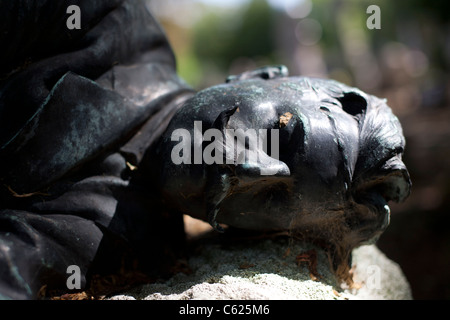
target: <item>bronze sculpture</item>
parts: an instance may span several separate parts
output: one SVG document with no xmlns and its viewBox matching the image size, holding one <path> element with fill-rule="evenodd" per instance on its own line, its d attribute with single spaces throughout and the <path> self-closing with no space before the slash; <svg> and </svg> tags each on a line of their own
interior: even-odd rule
<svg viewBox="0 0 450 320">
<path fill-rule="evenodd" d="M 410 193 L 410 175 L 401 159 L 405 144 L 400 123 L 384 100 L 368 95 L 357 89 L 329 80 L 300 77 L 288 77 L 286 67 L 271 66 L 248 72 L 224 84 L 205 89 L 189 99 L 173 118 L 162 138 L 158 150 L 150 159 L 169 159 L 178 141 L 170 138 L 177 128 L 186 128 L 195 137 L 188 144 L 194 148 L 196 141 L 193 120 L 201 121 L 204 133 L 212 126 L 227 136 L 230 130 L 242 129 L 241 150 L 227 142 L 220 142 L 216 152 L 225 159 L 213 164 L 177 163 L 165 161 L 159 164 L 164 169 L 154 171 L 162 174 L 154 180 L 159 181 L 166 204 L 179 211 L 210 222 L 217 229 L 221 229 L 217 222 L 244 229 L 263 230 L 289 230 L 311 241 L 317 241 L 331 249 L 336 271 L 349 259 L 351 250 L 364 243 L 375 242 L 388 225 L 390 216 L 389 201 L 403 201 Z M 271 157 L 274 141 L 267 142 L 264 151 L 261 143 L 251 143 L 249 134 L 245 135 L 251 129 L 278 130 L 276 159 Z M 247 160 L 239 162 L 246 155 Z M 228 140 L 234 140 L 233 134 Z M 267 150 L 272 144 L 272 151 Z"/>
<path fill-rule="evenodd" d="M 62 0 L 49 12 L 50 1 L 42 1 L 37 8 L 5 3 L 9 8 L 0 12 L 17 12 L 1 19 L 10 29 L 3 33 L 0 43 L 17 43 L 2 53 L 0 92 L 1 131 L 0 254 L 0 294 L 7 298 L 34 298 L 42 285 L 64 287 L 69 264 L 81 267 L 83 286 L 94 272 L 112 272 L 124 266 L 153 273 L 171 261 L 171 256 L 183 242 L 182 212 L 205 219 L 221 232 L 218 222 L 245 229 L 295 230 L 310 240 L 325 241 L 334 253 L 334 267 L 337 275 L 353 247 L 377 237 L 388 224 L 388 200 L 400 201 L 409 195 L 410 183 L 408 173 L 401 160 L 404 144 L 400 124 L 384 101 L 333 81 L 288 76 L 285 66 L 266 67 L 228 78 L 227 83 L 196 93 L 177 77 L 173 53 L 163 33 L 141 1 L 85 1 L 87 17 L 80 31 L 54 28 L 64 22 L 64 10 L 70 3 Z M 227 129 L 278 130 L 279 145 L 267 135 L 266 148 L 241 141 L 243 149 L 256 156 L 251 163 L 233 155 L 221 163 L 174 163 L 172 155 L 178 141 L 171 139 L 175 129 L 183 129 L 194 134 L 195 120 L 202 123 L 202 130 L 215 129 L 226 137 Z M 13 29 L 20 16 L 21 32 L 34 35 L 18 45 Z M 41 21 L 42 29 L 37 34 L 32 21 Z M 272 157 L 271 146 L 278 147 L 279 157 Z M 204 152 L 204 140 L 192 143 Z M 214 159 L 221 159 L 220 148 L 214 148 Z M 43 42 L 49 45 L 46 50 L 39 49 Z"/>
</svg>

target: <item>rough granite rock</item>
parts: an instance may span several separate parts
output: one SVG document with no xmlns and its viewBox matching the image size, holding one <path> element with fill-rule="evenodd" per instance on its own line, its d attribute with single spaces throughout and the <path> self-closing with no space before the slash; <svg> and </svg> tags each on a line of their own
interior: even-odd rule
<svg viewBox="0 0 450 320">
<path fill-rule="evenodd" d="M 358 289 L 339 285 L 330 270 L 328 259 L 324 251 L 316 247 L 286 238 L 275 238 L 237 244 L 202 243 L 188 261 L 191 273 L 179 273 L 164 282 L 145 285 L 109 298 L 115 300 L 139 299 L 154 300 L 185 300 L 196 299 L 211 300 L 218 299 L 285 300 L 290 299 L 319 300 L 368 299 L 412 299 L 410 287 L 399 266 L 388 258 L 374 245 L 361 246 L 353 251 L 353 270 L 355 285 Z M 317 271 L 319 279 L 315 278 L 306 262 L 298 263 L 297 255 L 315 250 L 317 257 Z"/>
</svg>

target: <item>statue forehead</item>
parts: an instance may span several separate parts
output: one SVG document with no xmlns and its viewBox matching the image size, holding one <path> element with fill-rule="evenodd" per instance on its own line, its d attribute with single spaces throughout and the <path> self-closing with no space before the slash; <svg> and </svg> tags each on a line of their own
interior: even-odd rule
<svg viewBox="0 0 450 320">
<path fill-rule="evenodd" d="M 348 92 L 353 92 L 367 99 L 366 94 L 355 88 L 350 87 L 329 79 L 319 79 L 303 77 L 282 77 L 273 79 L 263 79 L 257 78 L 234 81 L 230 83 L 226 83 L 210 87 L 199 92 L 189 102 L 189 109 L 195 113 L 200 112 L 200 110 L 211 110 L 208 112 L 213 112 L 213 110 L 222 110 L 234 106 L 239 106 L 240 110 L 247 109 L 249 112 L 259 110 L 279 109 L 292 108 L 297 112 L 301 112 L 311 109 L 316 109 L 322 105 L 328 106 L 332 104 L 340 106 L 338 99 Z"/>
<path fill-rule="evenodd" d="M 258 102 L 262 100 L 268 100 L 272 99 L 283 100 L 317 100 L 341 96 L 346 92 L 355 91 L 359 90 L 343 85 L 332 80 L 301 77 L 282 77 L 284 78 L 267 79 L 248 79 L 217 85 L 203 90 L 197 93 L 196 97 L 197 103 L 205 102 L 229 100 L 253 101 Z"/>
</svg>

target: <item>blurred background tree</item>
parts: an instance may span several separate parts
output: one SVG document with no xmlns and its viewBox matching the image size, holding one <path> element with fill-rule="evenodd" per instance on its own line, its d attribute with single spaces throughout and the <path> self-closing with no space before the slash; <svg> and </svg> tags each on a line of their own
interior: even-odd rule
<svg viewBox="0 0 450 320">
<path fill-rule="evenodd" d="M 225 76 L 269 64 L 284 64 L 289 68 L 290 74 L 334 79 L 386 99 L 402 123 L 407 141 L 405 160 L 413 180 L 413 192 L 405 203 L 391 206 L 392 216 L 391 225 L 378 242 L 378 246 L 392 259 L 400 264 L 411 284 L 414 297 L 418 299 L 450 299 L 450 76 L 450 0 L 412 0 L 404 1 L 368 0 L 148 0 L 149 8 L 163 26 L 177 56 L 179 75 L 194 88 L 200 90 L 206 87 L 224 82 Z M 370 29 L 365 25 L 368 18 L 367 7 L 374 4 L 381 8 L 381 29 Z"/>
</svg>

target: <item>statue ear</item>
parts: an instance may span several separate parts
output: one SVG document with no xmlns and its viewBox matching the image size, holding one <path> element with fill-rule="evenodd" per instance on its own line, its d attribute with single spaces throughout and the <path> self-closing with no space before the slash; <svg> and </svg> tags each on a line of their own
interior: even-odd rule
<svg viewBox="0 0 450 320">
<path fill-rule="evenodd" d="M 402 161 L 399 156 L 395 156 L 386 162 L 381 169 L 382 181 L 382 188 L 381 192 L 387 201 L 392 200 L 396 202 L 401 202 L 405 200 L 410 194 L 411 188 L 411 182 L 409 173 L 406 167 Z"/>
<path fill-rule="evenodd" d="M 368 190 L 375 190 L 387 201 L 403 202 L 410 194 L 412 184 L 410 178 L 409 172 L 399 156 L 395 156 L 387 161 L 369 177 L 365 177 L 356 183 L 357 187 L 357 193 L 362 193 Z"/>
<path fill-rule="evenodd" d="M 392 200 L 398 202 L 405 200 L 410 195 L 411 183 L 410 177 L 406 167 L 402 160 L 404 149 L 406 144 L 401 125 L 398 119 L 393 113 L 384 100 L 371 96 L 366 96 L 367 102 L 367 107 L 362 98 L 358 98 L 358 94 L 345 97 L 342 103 L 348 113 L 358 118 L 360 130 L 359 148 L 358 159 L 356 163 L 353 178 L 356 188 L 360 190 L 374 189 L 384 197 L 387 201 Z"/>
<path fill-rule="evenodd" d="M 266 80 L 271 79 L 282 77 L 288 77 L 288 70 L 286 66 L 282 65 L 275 65 L 273 66 L 266 66 L 249 71 L 236 75 L 231 75 L 226 78 L 226 83 L 230 83 L 235 82 L 241 80 L 249 79 L 258 78 Z"/>
</svg>

